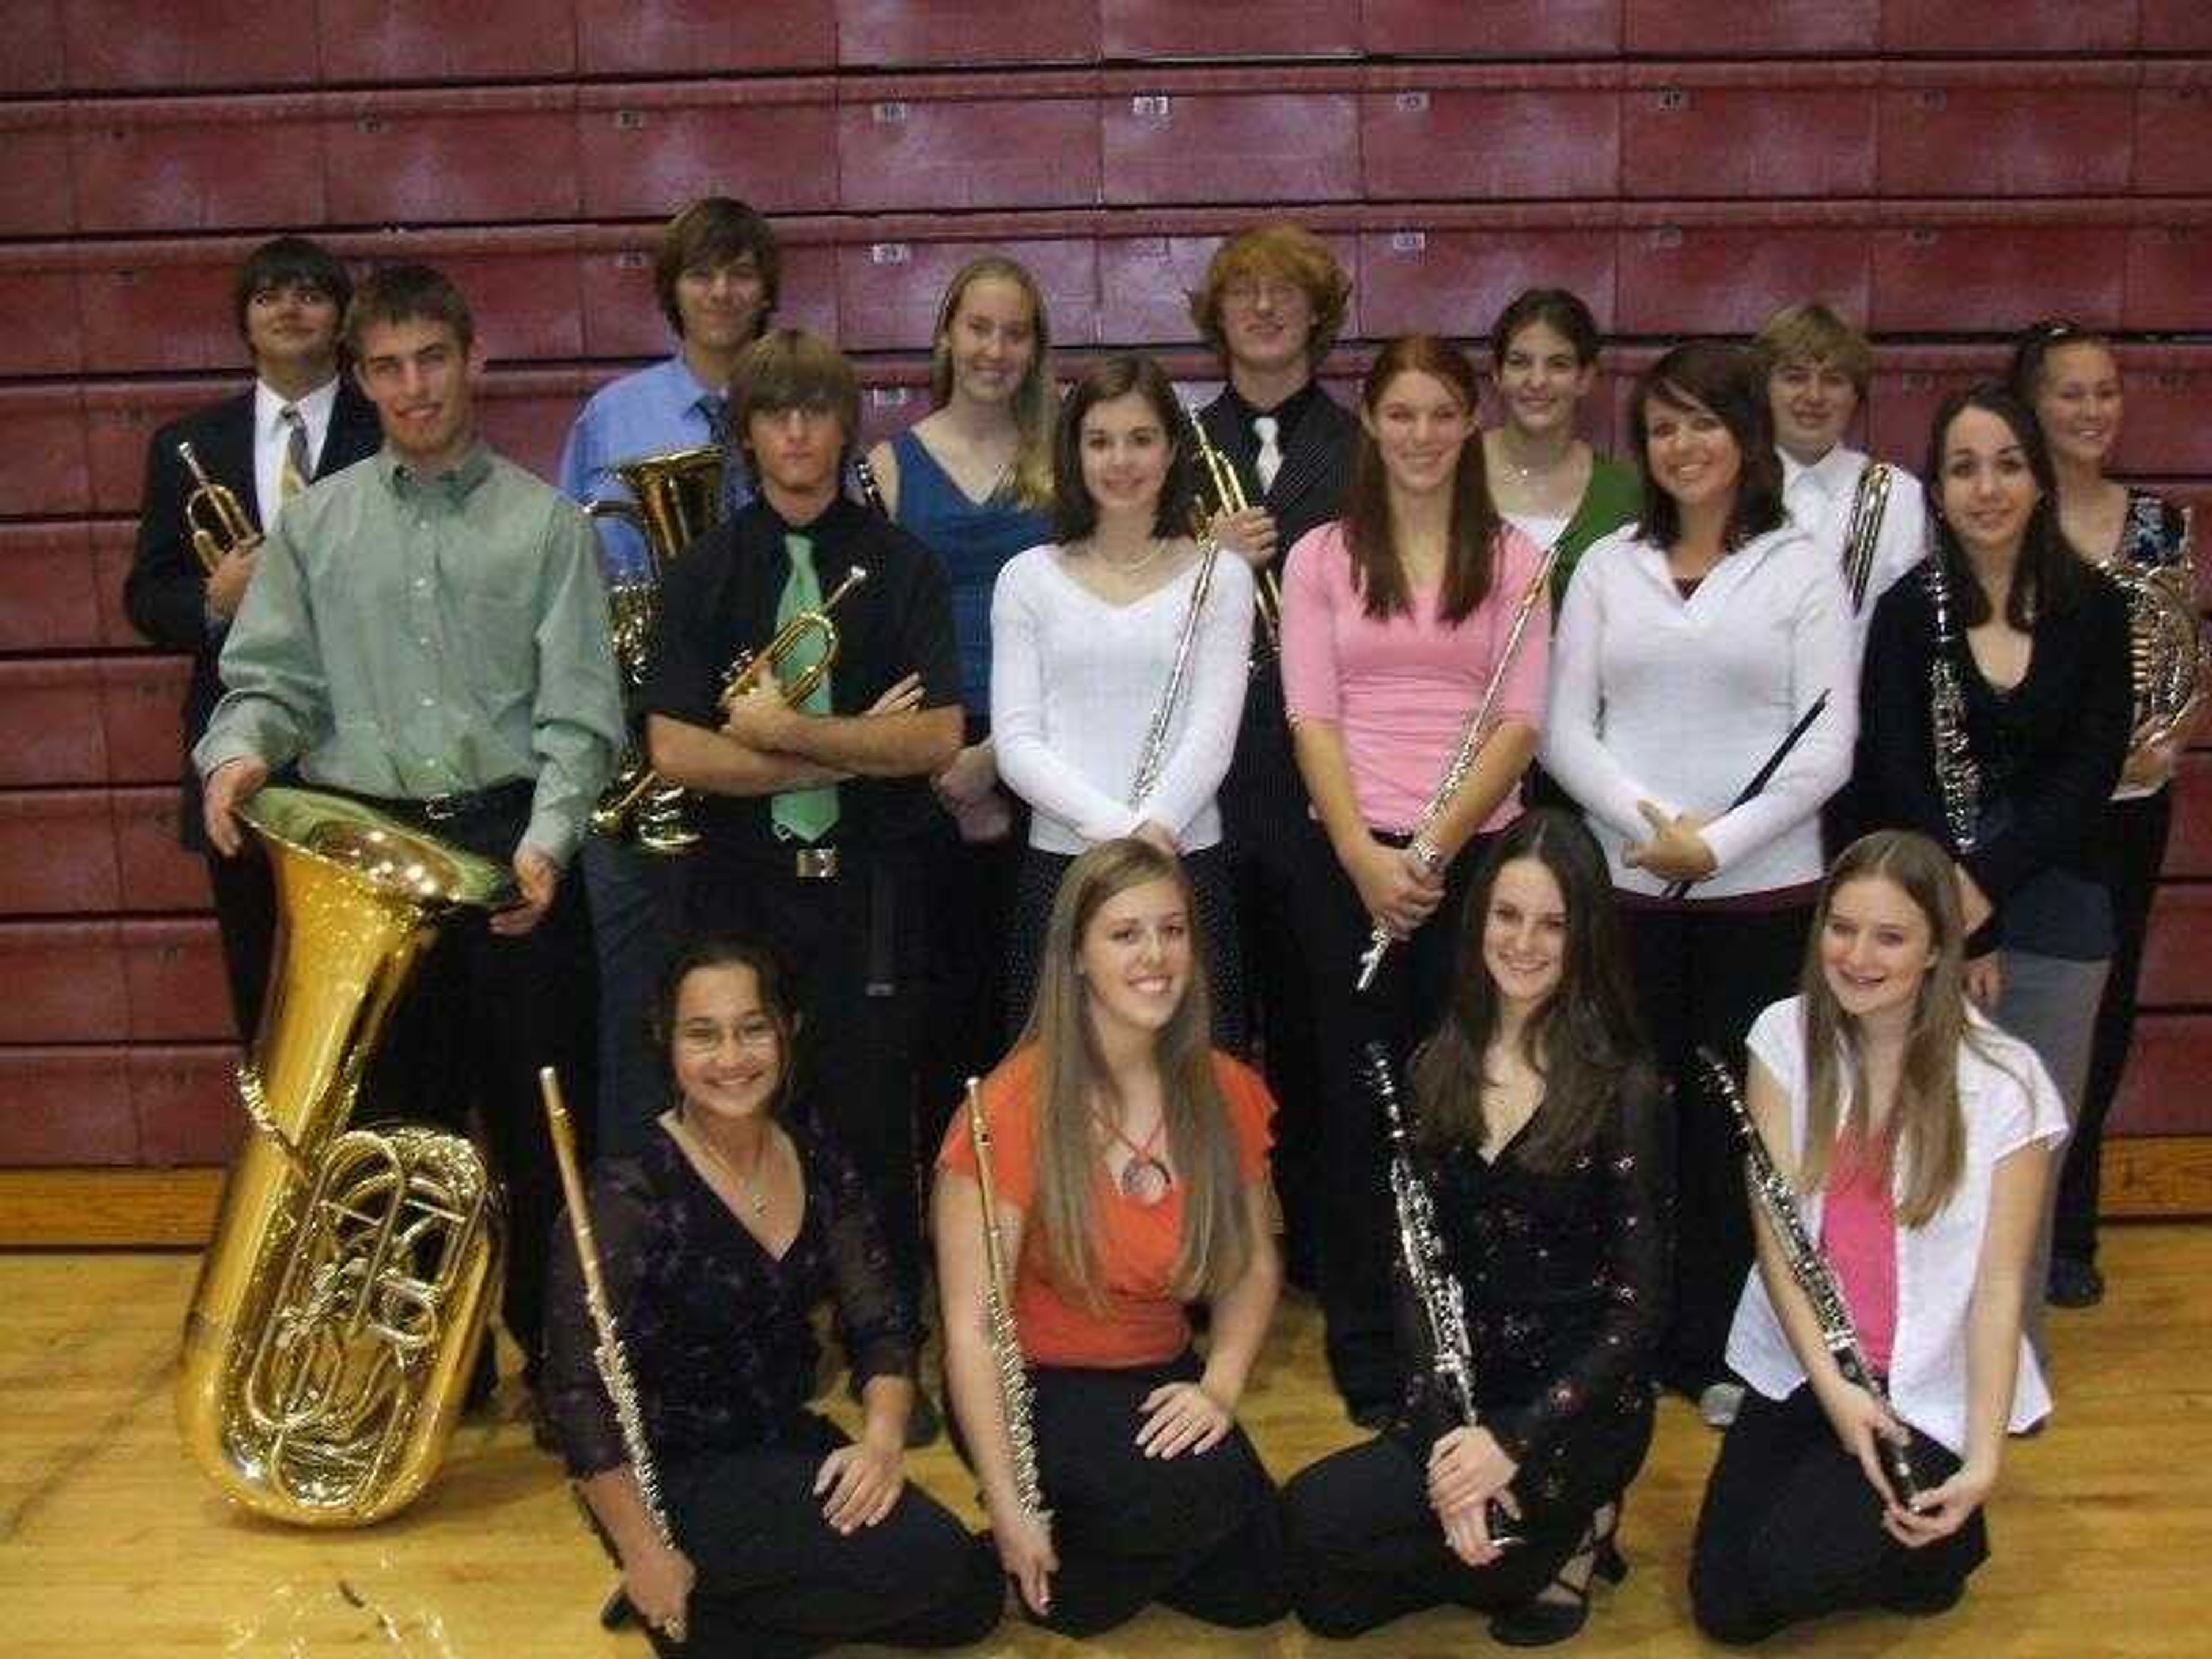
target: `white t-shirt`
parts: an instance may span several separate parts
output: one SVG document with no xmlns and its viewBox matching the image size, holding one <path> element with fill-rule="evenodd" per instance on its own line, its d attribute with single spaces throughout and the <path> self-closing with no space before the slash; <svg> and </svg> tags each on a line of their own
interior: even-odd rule
<svg viewBox="0 0 2212 1659">
<path fill-rule="evenodd" d="M 2027 1044 L 1969 1012 L 1975 1042 L 1961 1044 L 1958 1086 L 1967 1131 L 1961 1179 L 1949 1200 L 1925 1226 L 1897 1231 L 1897 1317 L 1887 1392 L 1903 1419 L 1957 1454 L 1963 1455 L 1967 1425 L 1967 1325 L 1987 1224 L 1996 1166 L 2009 1153 L 2033 1143 L 2060 1144 L 2067 1133 L 2063 1104 L 2042 1062 Z M 1753 1388 L 1769 1399 L 1784 1400 L 1807 1379 L 1754 1267 L 1735 1314 L 1727 1347 L 1727 1364 Z M 1790 1100 L 1792 1157 L 1802 1153 L 1808 1093 L 1802 997 L 1771 1004 L 1754 1022 L 1747 1041 L 1751 1054 L 1782 1087 Z M 2049 1413 L 2051 1399 L 2030 1346 L 2022 1335 L 2008 1428 L 2023 1430 Z M 1808 1236 L 1819 1238 L 1823 1194 L 1800 1194 L 1798 1203 Z"/>
<path fill-rule="evenodd" d="M 1700 898 L 1758 893 L 1811 884 L 1823 871 L 1818 809 L 1849 777 L 1857 725 L 1857 653 L 1845 591 L 1833 560 L 1787 522 L 1723 557 L 1686 600 L 1676 590 L 1663 550 L 1629 526 L 1595 543 L 1575 567 L 1553 640 L 1542 764 L 1583 809 L 1607 856 L 1616 888 L 1655 896 L 1668 884 L 1621 861 L 1626 845 L 1652 835 L 1637 804 L 1648 799 L 1671 817 L 1686 811 L 1713 815 L 1703 833 L 1718 871 L 1694 890 Z M 1731 803 L 1824 689 L 1828 702 L 1757 796 L 1731 809 Z"/>
<path fill-rule="evenodd" d="M 1033 809 L 1030 843 L 1040 850 L 1070 855 L 1154 820 L 1173 831 L 1186 853 L 1218 845 L 1222 828 L 1215 794 L 1230 763 L 1248 684 L 1255 586 L 1249 566 L 1231 553 L 1218 556 L 1158 781 L 1139 809 L 1127 800 L 1146 735 L 1169 677 L 1201 562 L 1139 599 L 1118 606 L 1096 595 L 1066 569 L 1060 547 L 1046 544 L 1022 552 L 1001 568 L 992 597 L 991 729 L 1000 776 Z"/>
</svg>

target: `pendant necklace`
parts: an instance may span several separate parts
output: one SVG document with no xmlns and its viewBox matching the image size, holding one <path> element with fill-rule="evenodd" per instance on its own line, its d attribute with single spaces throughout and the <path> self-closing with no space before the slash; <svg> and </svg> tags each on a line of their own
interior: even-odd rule
<svg viewBox="0 0 2212 1659">
<path fill-rule="evenodd" d="M 1130 1139 L 1118 1124 L 1101 1115 L 1098 1120 L 1131 1154 L 1118 1176 L 1117 1185 L 1123 1196 L 1148 1208 L 1163 1201 L 1173 1185 L 1173 1177 L 1167 1165 L 1154 1152 L 1164 1132 L 1164 1117 L 1157 1120 L 1150 1134 L 1141 1145 Z"/>
<path fill-rule="evenodd" d="M 757 1179 L 760 1163 L 767 1157 L 768 1146 L 764 1139 L 760 1160 L 756 1163 L 756 1179 L 747 1179 L 705 1133 L 692 1125 L 687 1111 L 680 1111 L 678 1116 L 692 1142 L 700 1147 L 714 1164 L 730 1176 L 737 1185 L 751 1214 L 757 1218 L 766 1215 L 767 1197 L 764 1188 Z"/>
</svg>

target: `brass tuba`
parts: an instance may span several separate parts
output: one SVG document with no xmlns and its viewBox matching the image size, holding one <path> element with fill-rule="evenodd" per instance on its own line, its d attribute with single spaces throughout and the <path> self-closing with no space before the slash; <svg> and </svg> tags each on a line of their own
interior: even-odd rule
<svg viewBox="0 0 2212 1659">
<path fill-rule="evenodd" d="M 177 443 L 178 454 L 194 481 L 194 487 L 185 498 L 183 514 L 191 544 L 204 574 L 211 574 L 227 556 L 250 547 L 259 539 L 259 532 L 234 490 L 208 475 L 189 441 Z"/>
<path fill-rule="evenodd" d="M 350 800 L 298 789 L 264 787 L 239 809 L 267 844 L 279 893 L 280 924 L 270 1000 L 238 1085 L 254 1130 L 231 1169 L 186 1322 L 177 1401 L 186 1449 L 232 1500 L 270 1518 L 313 1526 L 366 1525 L 397 1511 L 417 1494 L 439 1464 L 471 1376 L 497 1272 L 499 1206 L 479 1154 L 465 1139 L 423 1127 L 347 1127 L 364 1073 L 390 1013 L 444 917 L 459 905 L 495 906 L 512 895 L 512 880 L 500 866 L 398 824 Z"/>
<path fill-rule="evenodd" d="M 647 573 L 609 572 L 607 585 L 615 653 L 630 691 L 641 690 L 652 667 L 651 649 L 659 617 L 660 585 L 667 563 L 722 518 L 726 455 L 721 446 L 711 445 L 638 457 L 611 466 L 633 499 L 607 498 L 585 503 L 588 516 L 620 519 L 637 527 L 647 546 Z M 593 831 L 614 839 L 629 838 L 645 850 L 669 855 L 687 851 L 698 836 L 685 820 L 682 790 L 651 777 L 641 736 L 633 729 L 613 775 L 590 817 Z"/>
</svg>

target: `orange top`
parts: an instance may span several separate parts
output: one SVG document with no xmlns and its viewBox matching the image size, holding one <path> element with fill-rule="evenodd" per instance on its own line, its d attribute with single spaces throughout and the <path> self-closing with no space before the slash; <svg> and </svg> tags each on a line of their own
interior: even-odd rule
<svg viewBox="0 0 2212 1659">
<path fill-rule="evenodd" d="M 1013 1311 L 1025 1357 L 1036 1364 L 1108 1368 L 1158 1364 L 1179 1354 L 1190 1341 L 1189 1324 L 1170 1285 L 1182 1241 L 1183 1200 L 1180 1180 L 1157 1205 L 1142 1205 L 1121 1192 L 1100 1159 L 1095 1185 L 1098 1305 L 1093 1308 L 1050 1279 L 1040 1227 L 1024 1226 L 1022 1251 L 1014 1274 Z M 1036 1192 L 1036 1049 L 1029 1044 L 1009 1056 L 982 1083 L 982 1105 L 990 1135 L 994 1189 L 1000 1204 L 1028 1214 Z M 1212 1059 L 1236 1139 L 1240 1173 L 1247 1183 L 1264 1175 L 1274 1103 L 1259 1074 L 1218 1049 Z M 976 1167 L 964 1109 L 955 1113 L 938 1160 L 939 1167 L 974 1177 Z"/>
</svg>

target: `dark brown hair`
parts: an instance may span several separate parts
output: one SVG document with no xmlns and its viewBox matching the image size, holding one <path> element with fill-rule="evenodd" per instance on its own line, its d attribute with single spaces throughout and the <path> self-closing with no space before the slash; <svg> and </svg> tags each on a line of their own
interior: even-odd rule
<svg viewBox="0 0 2212 1659">
<path fill-rule="evenodd" d="M 332 302 L 343 316 L 352 297 L 353 283 L 343 264 L 320 244 L 303 236 L 284 235 L 265 241 L 255 248 L 239 269 L 233 283 L 234 318 L 241 337 L 246 337 L 247 310 L 255 294 L 295 285 L 313 289 Z"/>
<path fill-rule="evenodd" d="M 859 423 L 859 386 L 852 364 L 833 346 L 812 332 L 795 328 L 779 328 L 764 332 L 742 352 L 732 380 L 731 431 L 750 461 L 749 426 L 753 416 L 800 408 L 827 410 L 840 418 L 845 447 L 849 451 L 856 440 Z"/>
<path fill-rule="evenodd" d="M 1572 291 L 1557 288 L 1538 288 L 1522 290 L 1498 315 L 1489 336 L 1493 375 L 1500 371 L 1515 335 L 1536 324 L 1547 325 L 1570 343 L 1579 367 L 1587 368 L 1597 361 L 1602 338 L 1589 307 Z"/>
<path fill-rule="evenodd" d="M 1677 504 L 1653 479 L 1649 459 L 1649 408 L 1654 402 L 1680 411 L 1701 405 L 1721 421 L 1741 451 L 1741 467 L 1729 519 L 1723 531 L 1723 548 L 1730 551 L 1784 524 L 1783 475 L 1774 441 L 1765 379 L 1753 355 L 1741 347 L 1717 342 L 1692 342 L 1668 350 L 1639 380 L 1631 400 L 1631 431 L 1637 464 L 1643 477 L 1642 538 L 1662 548 L 1673 546 L 1682 533 Z"/>
<path fill-rule="evenodd" d="M 653 276 L 656 297 L 672 328 L 682 337 L 683 324 L 677 297 L 678 281 L 688 269 L 716 267 L 750 254 L 763 284 L 763 301 L 758 325 L 764 330 L 780 301 L 781 254 L 772 229 L 764 216 L 744 201 L 714 195 L 694 202 L 678 212 L 664 229 L 654 256 Z"/>
<path fill-rule="evenodd" d="M 783 970 L 775 952 L 760 943 L 733 935 L 717 933 L 698 936 L 686 944 L 672 961 L 657 986 L 647 1021 L 647 1036 L 672 1098 L 676 1086 L 670 1052 L 676 1030 L 678 1006 L 684 982 L 694 972 L 741 966 L 752 970 L 763 1011 L 776 1031 L 781 1072 L 772 1111 L 781 1120 L 793 1092 L 797 1021 L 784 985 Z"/>
<path fill-rule="evenodd" d="M 1391 382 L 1405 373 L 1421 373 L 1445 385 L 1471 413 L 1478 408 L 1479 390 L 1473 365 L 1459 349 L 1433 335 L 1408 335 L 1385 345 L 1364 381 L 1360 399 L 1365 416 L 1358 439 L 1343 511 L 1343 530 L 1354 582 L 1361 595 L 1364 615 L 1377 619 L 1412 612 L 1411 591 L 1398 556 L 1387 473 L 1378 445 L 1368 428 Z M 1476 429 L 1461 451 L 1453 479 L 1447 561 L 1439 605 L 1440 619 L 1455 627 L 1484 602 L 1492 585 L 1501 525 L 1491 497 Z"/>
<path fill-rule="evenodd" d="M 2061 349 L 2076 345 L 2094 345 L 2111 352 L 2112 343 L 2107 335 L 2065 319 L 2045 319 L 2030 325 L 2016 339 L 2008 366 L 2005 385 L 2021 403 L 2032 409 L 2039 392 L 2049 355 Z"/>
<path fill-rule="evenodd" d="M 1152 534 L 1166 538 L 1188 533 L 1196 493 L 1196 471 L 1187 432 L 1188 420 L 1166 374 L 1151 356 L 1125 352 L 1099 360 L 1084 373 L 1060 406 L 1054 447 L 1054 514 L 1055 537 L 1062 545 L 1088 538 L 1097 527 L 1097 511 L 1083 478 L 1081 424 L 1091 408 L 1133 392 L 1145 398 L 1162 425 L 1170 448 L 1170 460 L 1156 508 Z"/>
<path fill-rule="evenodd" d="M 1951 426 L 1970 408 L 2002 419 L 2019 442 L 2041 495 L 2026 525 L 2019 561 L 2006 600 L 2006 622 L 2017 630 L 2029 631 L 2040 613 L 2063 614 L 2076 604 L 2087 585 L 2087 566 L 2068 543 L 2059 522 L 2057 483 L 2047 443 L 2031 408 L 2006 386 L 1993 382 L 1952 392 L 1939 403 L 1931 427 L 1923 484 L 1936 556 L 1943 559 L 1962 627 L 1972 628 L 1990 620 L 1990 602 L 1942 510 L 1942 462 Z"/>
<path fill-rule="evenodd" d="M 1524 1058 L 1543 1082 L 1542 1100 L 1521 1147 L 1520 1156 L 1534 1169 L 1559 1170 L 1590 1142 L 1616 1098 L 1650 1098 L 1650 1086 L 1629 1086 L 1632 1073 L 1649 1073 L 1609 878 L 1601 851 L 1577 816 L 1557 808 L 1526 812 L 1492 842 L 1474 875 L 1459 922 L 1457 959 L 1446 1018 L 1415 1054 L 1412 1067 L 1419 1138 L 1430 1146 L 1485 1141 L 1483 1060 L 1498 1031 L 1500 1016 L 1495 984 L 1484 958 L 1483 940 L 1492 893 L 1501 870 L 1514 860 L 1534 859 L 1551 874 L 1563 897 L 1566 924 L 1559 986 L 1521 1032 Z"/>
</svg>

